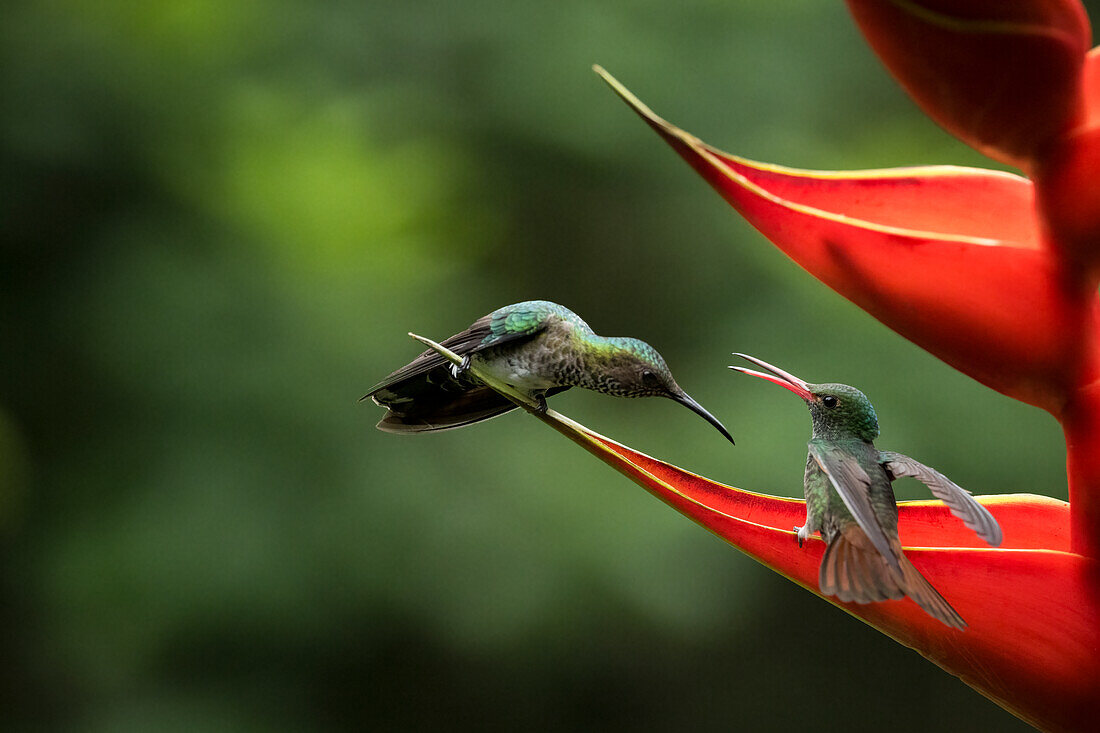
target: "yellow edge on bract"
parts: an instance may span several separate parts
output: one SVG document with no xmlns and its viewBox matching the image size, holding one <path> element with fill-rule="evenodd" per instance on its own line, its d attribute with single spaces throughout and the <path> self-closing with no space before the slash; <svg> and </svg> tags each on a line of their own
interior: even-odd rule
<svg viewBox="0 0 1100 733">
<path fill-rule="evenodd" d="M 1025 502 L 1030 504 L 1055 506 L 1068 509 L 1069 503 L 1065 501 L 1043 495 L 1019 493 L 1011 494 L 987 495 L 977 495 L 972 497 L 985 506 L 996 506 L 1004 504 L 1018 505 Z M 940 499 L 923 499 L 921 500 L 906 500 L 897 502 L 898 506 L 945 506 Z"/>
<path fill-rule="evenodd" d="M 793 211 L 855 227 L 883 233 L 944 242 L 953 242 L 984 246 L 1019 246 L 1019 243 L 987 238 L 910 229 L 885 225 L 796 203 L 779 197 L 726 167 L 716 155 L 725 155 L 740 161 L 745 160 L 708 145 L 693 135 L 673 125 L 657 115 L 604 69 L 596 64 L 593 70 L 636 112 L 688 146 L 701 158 L 706 161 L 717 171 L 737 185 L 760 197 Z M 836 172 L 826 174 L 801 170 L 798 174 L 807 177 L 847 177 L 851 174 Z M 766 170 L 767 166 L 750 161 L 745 161 L 748 165 Z M 875 171 L 861 171 L 860 176 L 883 175 Z M 796 170 L 776 166 L 770 169 L 777 171 Z M 896 175 L 912 175 L 913 168 Z"/>
<path fill-rule="evenodd" d="M 712 154 L 724 156 L 748 167 L 763 171 L 780 173 L 790 177 L 826 180 L 851 180 L 909 178 L 914 176 L 952 178 L 987 176 L 1019 181 L 1032 185 L 1030 179 L 1005 171 L 944 164 L 894 167 L 881 169 L 861 169 L 838 171 L 796 168 L 777 164 L 757 161 L 724 151 L 706 143 L 699 143 Z"/>
</svg>

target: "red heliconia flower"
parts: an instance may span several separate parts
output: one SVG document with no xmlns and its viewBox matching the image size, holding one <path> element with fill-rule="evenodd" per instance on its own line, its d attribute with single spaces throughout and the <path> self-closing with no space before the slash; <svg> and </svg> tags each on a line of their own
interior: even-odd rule
<svg viewBox="0 0 1100 733">
<path fill-rule="evenodd" d="M 939 501 L 899 502 L 899 530 L 906 555 L 970 625 L 964 632 L 947 627 L 908 599 L 863 605 L 822 597 L 921 654 L 1031 724 L 1051 731 L 1093 731 L 1100 719 L 1098 638 L 1100 634 L 1100 572 L 1096 561 L 1070 551 L 1069 504 L 1033 494 L 977 497 L 999 522 L 1005 537 L 999 548 L 989 548 Z M 596 433 L 550 410 L 546 414 L 531 412 L 676 509 L 763 564 L 818 595 L 818 571 L 826 544 L 815 536 L 799 547 L 792 527 L 805 522 L 805 501 L 764 495 L 720 484 L 640 453 Z"/>
<path fill-rule="evenodd" d="M 807 271 L 893 329 L 986 386 L 1050 412 L 1064 426 L 1070 503 L 1032 495 L 980 497 L 1003 528 L 1003 545 L 985 547 L 938 502 L 901 502 L 899 530 L 908 557 L 970 624 L 964 632 L 951 629 L 924 613 L 909 599 L 862 605 L 834 603 L 920 653 L 1023 719 L 1047 730 L 1096 730 L 1100 720 L 1100 298 L 1100 50 L 1089 51 L 1090 31 L 1084 10 L 1076 0 L 848 0 L 851 11 L 877 54 L 922 109 L 954 135 L 994 158 L 1015 164 L 1028 176 L 946 166 L 850 172 L 805 171 L 758 163 L 719 151 L 658 117 L 614 79 L 604 76 L 620 96 L 754 226 Z M 540 417 L 682 512 L 753 557 L 815 593 L 823 543 L 815 538 L 799 549 L 792 528 L 805 518 L 805 502 L 760 495 L 719 484 L 643 455 L 550 412 Z"/>
</svg>

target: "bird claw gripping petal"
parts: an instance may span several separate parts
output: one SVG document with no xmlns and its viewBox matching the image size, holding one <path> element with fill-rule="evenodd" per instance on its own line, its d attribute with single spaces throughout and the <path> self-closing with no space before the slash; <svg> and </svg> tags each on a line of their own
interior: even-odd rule
<svg viewBox="0 0 1100 733">
<path fill-rule="evenodd" d="M 796 537 L 798 545 L 802 549 L 804 542 L 808 537 L 808 533 L 805 525 L 803 526 L 794 526 L 793 528 L 797 533 Z"/>
<path fill-rule="evenodd" d="M 470 356 L 468 355 L 463 357 L 461 364 L 457 365 L 453 363 L 450 368 L 452 377 L 459 379 L 469 371 L 470 365 Z"/>
</svg>

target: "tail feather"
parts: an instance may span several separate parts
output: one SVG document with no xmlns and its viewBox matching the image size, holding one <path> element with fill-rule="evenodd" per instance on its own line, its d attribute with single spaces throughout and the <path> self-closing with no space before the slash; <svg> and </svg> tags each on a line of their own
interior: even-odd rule
<svg viewBox="0 0 1100 733">
<path fill-rule="evenodd" d="M 925 611 L 945 624 L 961 630 L 967 628 L 967 624 L 958 613 L 914 566 L 908 559 L 903 556 L 902 569 L 906 585 L 906 593 Z"/>
<path fill-rule="evenodd" d="M 827 547 L 819 571 L 819 586 L 822 593 L 836 597 L 843 602 L 867 603 L 899 599 L 907 595 L 929 614 L 949 626 L 960 629 L 966 628 L 966 623 L 955 610 L 920 573 L 905 556 L 897 539 L 891 541 L 901 569 L 900 577 L 864 537 L 861 532 L 852 531 L 838 535 Z"/>
<path fill-rule="evenodd" d="M 902 598 L 904 593 L 899 580 L 881 555 L 868 543 L 868 548 L 862 548 L 849 539 L 849 535 L 840 534 L 827 548 L 820 567 L 819 576 L 820 590 L 827 595 L 832 595 L 845 602 L 867 603 Z"/>
<path fill-rule="evenodd" d="M 494 417 L 515 409 L 516 405 L 498 393 L 487 387 L 480 387 L 458 394 L 439 393 L 435 399 L 427 399 L 422 394 L 419 400 L 400 405 L 396 404 L 386 405 L 389 409 L 377 425 L 378 429 L 389 433 L 408 434 L 439 431 L 459 428 Z"/>
</svg>

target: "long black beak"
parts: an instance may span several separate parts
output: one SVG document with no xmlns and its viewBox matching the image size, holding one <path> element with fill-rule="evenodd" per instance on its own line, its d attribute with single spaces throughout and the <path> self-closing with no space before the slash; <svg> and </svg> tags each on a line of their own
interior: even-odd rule
<svg viewBox="0 0 1100 733">
<path fill-rule="evenodd" d="M 670 395 L 671 399 L 687 407 L 702 417 L 715 427 L 731 444 L 735 444 L 734 440 L 722 423 L 687 394 L 682 392 L 676 396 L 676 394 Z"/>
</svg>

